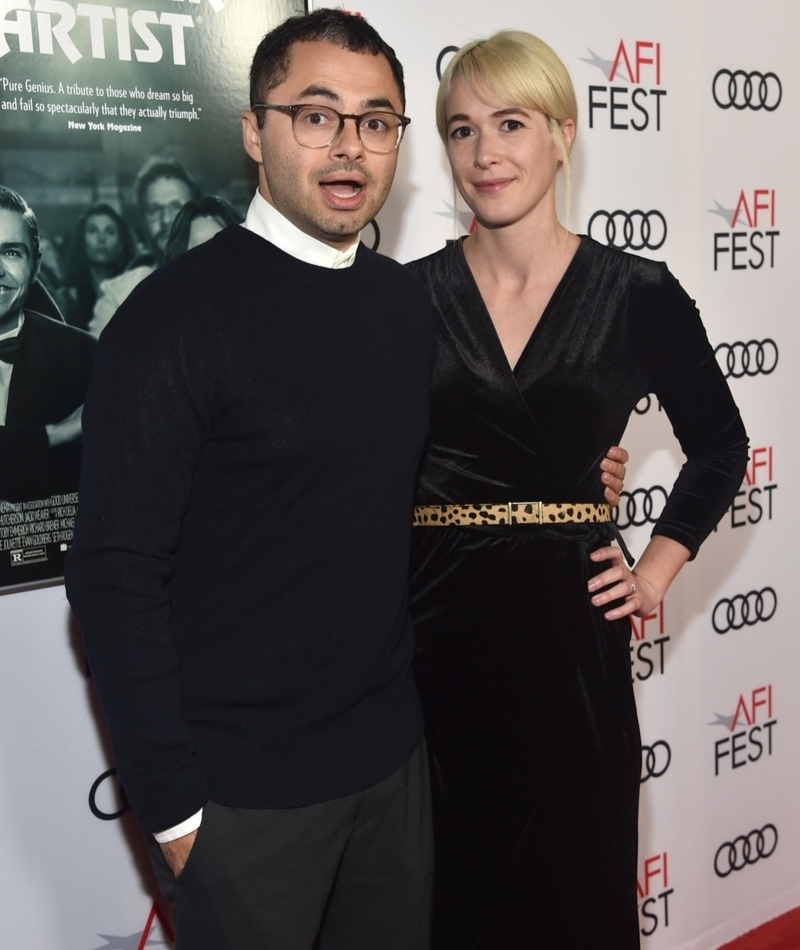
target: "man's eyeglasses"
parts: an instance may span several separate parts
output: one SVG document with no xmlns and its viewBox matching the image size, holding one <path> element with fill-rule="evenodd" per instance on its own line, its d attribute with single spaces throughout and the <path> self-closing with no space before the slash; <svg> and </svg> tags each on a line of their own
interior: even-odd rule
<svg viewBox="0 0 800 950">
<path fill-rule="evenodd" d="M 357 134 L 361 143 L 367 151 L 384 155 L 396 149 L 401 141 L 406 127 L 411 121 L 408 117 L 388 111 L 372 111 L 359 115 L 341 113 L 329 107 L 313 105 L 280 105 L 259 103 L 251 106 L 251 110 L 264 109 L 278 111 L 291 116 L 294 136 L 299 145 L 309 148 L 323 148 L 331 145 L 341 134 L 346 119 L 351 119 L 355 122 Z"/>
</svg>

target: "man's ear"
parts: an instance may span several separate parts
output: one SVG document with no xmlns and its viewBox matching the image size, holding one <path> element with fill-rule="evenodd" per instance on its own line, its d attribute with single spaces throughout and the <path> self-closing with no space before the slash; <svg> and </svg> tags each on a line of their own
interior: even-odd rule
<svg viewBox="0 0 800 950">
<path fill-rule="evenodd" d="M 262 162 L 261 137 L 261 131 L 258 126 L 258 120 L 256 114 L 250 110 L 245 110 L 241 115 L 243 141 L 244 149 L 251 159 L 260 165 Z"/>
</svg>

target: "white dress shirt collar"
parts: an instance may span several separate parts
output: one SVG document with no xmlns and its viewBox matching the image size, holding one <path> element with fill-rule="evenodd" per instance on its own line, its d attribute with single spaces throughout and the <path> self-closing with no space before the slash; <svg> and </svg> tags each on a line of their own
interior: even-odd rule
<svg viewBox="0 0 800 950">
<path fill-rule="evenodd" d="M 360 239 L 358 236 L 352 245 L 342 251 L 336 249 L 312 237 L 299 229 L 268 202 L 256 191 L 247 213 L 243 226 L 271 243 L 286 253 L 306 263 L 333 269 L 349 268 L 354 262 Z"/>
</svg>

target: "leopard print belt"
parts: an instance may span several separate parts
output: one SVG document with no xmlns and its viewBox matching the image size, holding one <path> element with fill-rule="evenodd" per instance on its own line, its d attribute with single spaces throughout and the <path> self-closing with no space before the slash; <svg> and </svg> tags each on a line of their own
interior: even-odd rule
<svg viewBox="0 0 800 950">
<path fill-rule="evenodd" d="M 601 523 L 610 521 L 610 506 L 606 504 L 580 503 L 509 502 L 504 504 L 464 504 L 415 506 L 414 511 L 413 526 L 425 526 L 528 524 Z"/>
</svg>

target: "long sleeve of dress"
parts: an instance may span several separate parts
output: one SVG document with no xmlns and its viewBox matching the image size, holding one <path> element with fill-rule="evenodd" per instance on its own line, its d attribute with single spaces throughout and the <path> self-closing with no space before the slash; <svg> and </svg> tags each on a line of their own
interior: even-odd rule
<svg viewBox="0 0 800 950">
<path fill-rule="evenodd" d="M 708 340 L 696 306 L 666 267 L 662 265 L 662 283 L 653 311 L 651 352 L 653 389 L 669 419 L 686 458 L 652 534 L 668 536 L 686 546 L 694 557 L 703 541 L 713 530 L 740 488 L 748 459 L 748 439 L 738 410 Z"/>
</svg>

